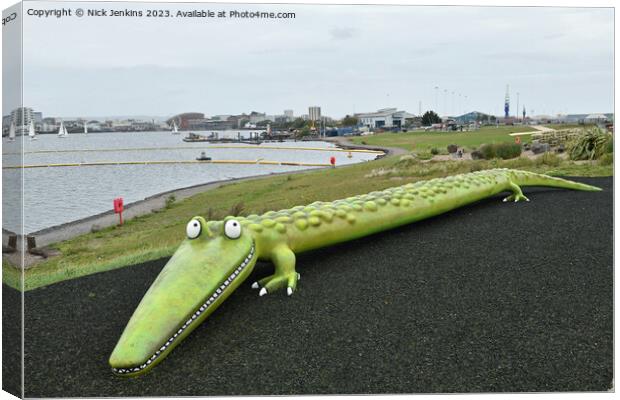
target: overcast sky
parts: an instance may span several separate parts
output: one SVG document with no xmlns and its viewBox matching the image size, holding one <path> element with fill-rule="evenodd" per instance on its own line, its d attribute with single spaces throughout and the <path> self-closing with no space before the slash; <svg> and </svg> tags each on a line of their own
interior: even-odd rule
<svg viewBox="0 0 620 400">
<path fill-rule="evenodd" d="M 439 86 L 438 110 L 441 114 L 475 110 L 502 115 L 506 84 L 510 84 L 511 108 L 515 111 L 518 91 L 520 107 L 526 106 L 528 114 L 613 112 L 613 9 L 383 6 L 251 5 L 192 4 L 96 3 L 101 8 L 144 10 L 151 8 L 178 10 L 259 10 L 296 13 L 296 18 L 284 20 L 198 19 L 108 17 L 24 18 L 24 103 L 48 116 L 169 115 L 192 110 L 210 115 L 260 111 L 276 115 L 293 108 L 295 115 L 305 114 L 309 105 L 321 106 L 323 114 L 335 117 L 392 106 L 415 113 L 436 107 L 435 86 Z M 25 2 L 25 10 L 60 8 L 63 3 Z M 93 7 L 94 3 L 65 3 L 65 7 Z"/>
</svg>

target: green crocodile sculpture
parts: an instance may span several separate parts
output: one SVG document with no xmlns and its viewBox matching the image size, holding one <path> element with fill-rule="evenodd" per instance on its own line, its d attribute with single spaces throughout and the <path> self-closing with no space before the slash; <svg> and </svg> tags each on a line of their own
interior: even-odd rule
<svg viewBox="0 0 620 400">
<path fill-rule="evenodd" d="M 186 229 L 187 237 L 162 270 L 136 309 L 109 359 L 113 373 L 124 376 L 134 376 L 144 373 L 160 362 L 176 346 L 213 312 L 250 275 L 257 260 L 271 260 L 275 266 L 275 273 L 253 284 L 261 296 L 286 287 L 289 296 L 296 290 L 300 277 L 295 268 L 296 254 L 373 234 L 440 214 L 506 191 L 512 192 L 504 201 L 529 201 L 522 193 L 520 186 L 544 186 L 589 191 L 602 190 L 596 187 L 549 176 L 516 170 L 495 169 L 413 183 L 331 202 L 318 202 L 281 211 L 243 217 L 228 217 L 223 221 L 207 221 L 198 216 L 189 221 Z"/>
</svg>

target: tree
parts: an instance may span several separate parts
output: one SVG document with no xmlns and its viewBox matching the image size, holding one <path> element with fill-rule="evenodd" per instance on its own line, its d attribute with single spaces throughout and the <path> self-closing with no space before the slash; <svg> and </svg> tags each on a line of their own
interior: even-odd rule
<svg viewBox="0 0 620 400">
<path fill-rule="evenodd" d="M 306 121 L 301 118 L 297 118 L 293 121 L 292 126 L 292 127 L 296 129 L 300 129 L 306 126 L 307 126 L 307 121 Z"/>
<path fill-rule="evenodd" d="M 357 126 L 358 124 L 358 118 L 353 116 L 347 115 L 342 119 L 341 124 L 342 126 L 346 127 L 353 126 Z"/>
<path fill-rule="evenodd" d="M 430 111 L 426 111 L 422 117 L 422 125 L 426 126 L 431 125 L 437 123 L 441 123 L 441 119 L 438 115 L 438 114 L 431 110 Z"/>
</svg>

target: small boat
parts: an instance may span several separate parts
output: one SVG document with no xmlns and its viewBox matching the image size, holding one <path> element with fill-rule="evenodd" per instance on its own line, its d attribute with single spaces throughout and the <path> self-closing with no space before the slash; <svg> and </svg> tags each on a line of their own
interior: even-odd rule
<svg viewBox="0 0 620 400">
<path fill-rule="evenodd" d="M 178 128 L 175 121 L 174 123 L 173 121 L 172 134 L 176 135 L 180 134 L 180 131 L 179 133 Z"/>
<path fill-rule="evenodd" d="M 349 151 L 347 155 L 348 158 L 352 158 L 353 157 L 351 152 Z"/>
<path fill-rule="evenodd" d="M 34 124 L 34 123 L 32 120 L 29 126 L 28 136 L 30 137 L 30 140 L 37 140 Z"/>
<path fill-rule="evenodd" d="M 15 141 L 15 135 L 16 137 L 15 128 L 15 124 L 12 122 L 9 129 L 9 141 Z"/>
<path fill-rule="evenodd" d="M 212 160 L 211 157 L 207 157 L 205 152 L 203 151 L 200 156 L 196 158 L 196 160 L 201 161 L 210 161 Z"/>
<path fill-rule="evenodd" d="M 59 131 L 57 136 L 60 138 L 64 138 L 68 136 L 68 133 L 65 126 L 64 127 L 64 122 L 63 124 L 62 120 L 59 129 Z"/>
<path fill-rule="evenodd" d="M 88 133 L 88 129 L 86 121 L 84 124 L 84 132 L 82 133 L 86 134 Z"/>
</svg>

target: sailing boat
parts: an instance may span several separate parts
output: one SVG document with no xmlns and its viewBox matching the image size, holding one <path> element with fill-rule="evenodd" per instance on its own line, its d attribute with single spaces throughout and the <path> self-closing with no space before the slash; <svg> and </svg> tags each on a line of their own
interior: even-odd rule
<svg viewBox="0 0 620 400">
<path fill-rule="evenodd" d="M 32 122 L 31 120 L 28 131 L 28 135 L 30 138 L 30 140 L 37 140 L 34 124 L 33 120 Z"/>
<path fill-rule="evenodd" d="M 84 134 L 87 134 L 88 133 L 88 129 L 86 121 L 84 124 Z"/>
<path fill-rule="evenodd" d="M 64 138 L 68 136 L 68 133 L 65 126 L 64 127 L 64 122 L 63 124 L 62 120 L 59 129 L 59 131 L 57 136 L 60 138 Z"/>
<path fill-rule="evenodd" d="M 15 135 L 16 137 L 15 130 L 15 124 L 12 122 L 9 129 L 9 141 L 15 141 Z"/>
<path fill-rule="evenodd" d="M 176 122 L 173 122 L 172 134 L 180 134 L 179 130 L 178 132 L 178 126 L 177 128 Z"/>
</svg>

